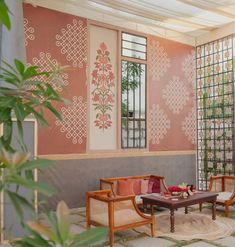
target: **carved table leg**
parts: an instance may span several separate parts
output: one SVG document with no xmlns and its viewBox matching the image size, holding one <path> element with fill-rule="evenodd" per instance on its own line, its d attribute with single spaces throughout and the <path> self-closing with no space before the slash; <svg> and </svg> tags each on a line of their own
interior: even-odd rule
<svg viewBox="0 0 235 247">
<path fill-rule="evenodd" d="M 185 207 L 185 214 L 188 214 L 188 207 Z"/>
<path fill-rule="evenodd" d="M 216 201 L 213 201 L 212 204 L 212 219 L 215 220 L 216 220 Z"/>
<path fill-rule="evenodd" d="M 171 229 L 172 234 L 175 230 L 175 220 L 174 213 L 174 209 L 171 209 L 170 211 L 170 215 Z"/>
<path fill-rule="evenodd" d="M 154 216 L 154 205 L 151 204 L 151 215 Z"/>
</svg>

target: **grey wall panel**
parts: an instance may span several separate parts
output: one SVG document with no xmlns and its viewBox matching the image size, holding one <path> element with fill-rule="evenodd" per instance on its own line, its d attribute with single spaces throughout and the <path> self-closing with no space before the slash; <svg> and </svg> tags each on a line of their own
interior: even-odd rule
<svg viewBox="0 0 235 247">
<path fill-rule="evenodd" d="M 19 221 L 19 217 L 17 215 L 6 194 L 4 196 L 4 215 L 5 239 L 10 239 L 13 237 L 19 237 L 23 236 L 26 232 L 22 227 Z M 35 122 L 33 121 L 27 121 L 29 122 L 24 122 L 23 126 L 24 130 L 24 139 L 28 149 L 31 154 L 34 155 L 35 148 L 34 145 L 34 140 Z M 13 145 L 16 150 L 21 150 L 19 145 L 18 138 L 16 123 L 14 121 L 13 130 Z M 33 192 L 23 188 L 19 189 L 19 194 L 24 197 L 28 199 L 33 199 Z M 29 212 L 25 211 L 24 213 L 25 219 L 30 219 L 30 217 Z M 12 186 L 12 190 L 14 191 L 16 187 Z"/>
<path fill-rule="evenodd" d="M 168 185 L 178 185 L 179 183 L 186 182 L 192 184 L 196 184 L 196 159 L 195 155 L 178 155 L 174 156 L 156 156 L 134 157 L 109 158 L 99 159 L 61 160 L 54 161 L 54 166 L 40 174 L 38 179 L 52 185 L 57 188 L 57 194 L 48 200 L 49 208 L 55 209 L 56 205 L 60 200 L 64 200 L 72 208 L 85 206 L 85 192 L 87 191 L 99 189 L 99 178 L 106 177 L 152 174 L 162 175 L 166 177 L 166 181 Z"/>
</svg>

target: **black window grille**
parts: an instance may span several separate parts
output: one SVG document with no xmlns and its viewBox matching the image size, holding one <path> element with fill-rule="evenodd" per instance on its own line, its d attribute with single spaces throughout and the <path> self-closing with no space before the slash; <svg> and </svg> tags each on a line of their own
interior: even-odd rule
<svg viewBox="0 0 235 247">
<path fill-rule="evenodd" d="M 146 148 L 146 65 L 144 64 L 136 63 L 128 61 L 122 61 L 122 107 L 121 111 L 122 119 L 121 123 L 122 127 L 122 148 Z"/>
<path fill-rule="evenodd" d="M 209 180 L 212 175 L 225 174 L 231 175 L 235 174 L 234 153 L 234 73 L 235 53 L 234 49 L 235 41 L 235 35 L 231 35 L 226 37 L 197 47 L 196 52 L 197 90 L 197 156 L 198 178 L 199 190 L 207 190 L 208 188 Z"/>
<path fill-rule="evenodd" d="M 147 60 L 147 41 L 146 37 L 139 36 L 123 32 L 122 35 L 122 56 L 123 56 L 140 59 L 143 60 Z"/>
</svg>

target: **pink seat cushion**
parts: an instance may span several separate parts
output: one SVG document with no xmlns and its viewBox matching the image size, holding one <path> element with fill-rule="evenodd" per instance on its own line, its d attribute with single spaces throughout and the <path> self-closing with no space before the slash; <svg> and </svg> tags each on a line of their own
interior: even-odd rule
<svg viewBox="0 0 235 247">
<path fill-rule="evenodd" d="M 141 179 L 134 179 L 133 190 L 135 194 L 136 195 L 140 195 L 141 193 Z"/>
<path fill-rule="evenodd" d="M 141 194 L 147 194 L 148 192 L 148 190 L 149 180 L 146 180 L 142 179 L 141 182 Z"/>
<path fill-rule="evenodd" d="M 135 194 L 133 189 L 134 181 L 135 180 L 129 179 L 127 180 L 118 180 L 117 189 L 118 195 L 123 196 L 133 195 Z"/>
<path fill-rule="evenodd" d="M 150 177 L 149 184 L 152 183 L 153 183 L 152 187 L 152 191 L 149 191 L 149 193 L 160 193 L 161 192 L 160 183 L 160 179 L 158 179 L 154 177 Z"/>
</svg>

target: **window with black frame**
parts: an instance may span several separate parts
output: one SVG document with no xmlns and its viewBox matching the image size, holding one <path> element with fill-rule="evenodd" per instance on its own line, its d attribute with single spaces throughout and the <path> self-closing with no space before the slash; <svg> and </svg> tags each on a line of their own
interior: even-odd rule
<svg viewBox="0 0 235 247">
<path fill-rule="evenodd" d="M 142 60 L 146 61 L 147 55 L 147 41 L 145 37 L 138 36 L 125 33 L 122 33 L 122 67 L 121 88 L 122 92 L 121 103 L 121 122 L 122 148 L 146 148 L 146 65 Z M 135 58 L 131 59 L 128 58 Z"/>
</svg>

